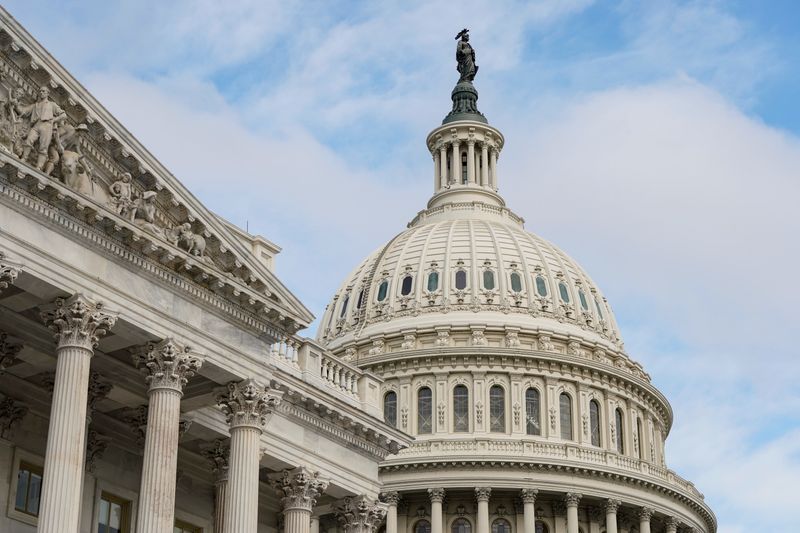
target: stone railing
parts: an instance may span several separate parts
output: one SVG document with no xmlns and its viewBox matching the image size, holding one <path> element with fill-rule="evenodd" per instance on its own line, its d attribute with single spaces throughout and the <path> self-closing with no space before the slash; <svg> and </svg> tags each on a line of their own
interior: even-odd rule
<svg viewBox="0 0 800 533">
<path fill-rule="evenodd" d="M 381 379 L 370 372 L 366 372 L 334 355 L 310 339 L 298 337 L 290 337 L 272 344 L 268 352 L 268 358 L 275 366 L 312 384 L 321 390 L 330 393 L 355 405 L 377 418 L 382 418 L 382 409 L 380 405 L 379 396 Z"/>
<path fill-rule="evenodd" d="M 413 441 L 408 448 L 400 451 L 396 457 L 388 460 L 388 464 L 406 463 L 410 460 L 423 457 L 437 460 L 440 454 L 444 460 L 456 459 L 460 455 L 479 456 L 486 460 L 494 458 L 506 460 L 516 458 L 522 460 L 529 459 L 562 460 L 572 463 L 579 463 L 610 467 L 647 478 L 652 478 L 676 487 L 700 499 L 705 498 L 693 484 L 667 468 L 645 461 L 606 450 L 559 442 L 551 442 L 529 439 L 473 438 L 475 439 L 430 439 Z"/>
</svg>

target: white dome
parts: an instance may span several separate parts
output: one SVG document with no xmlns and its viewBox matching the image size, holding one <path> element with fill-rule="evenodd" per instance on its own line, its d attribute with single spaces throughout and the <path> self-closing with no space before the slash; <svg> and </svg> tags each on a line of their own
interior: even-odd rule
<svg viewBox="0 0 800 533">
<path fill-rule="evenodd" d="M 523 229 L 522 221 L 505 208 L 474 202 L 448 204 L 425 211 L 405 230 L 369 256 L 350 274 L 336 293 L 321 322 L 319 340 L 335 350 L 368 338 L 411 330 L 420 331 L 444 325 L 455 327 L 516 328 L 534 333 L 555 334 L 616 351 L 621 349 L 621 339 L 612 312 L 597 286 L 576 262 L 553 244 Z"/>
</svg>

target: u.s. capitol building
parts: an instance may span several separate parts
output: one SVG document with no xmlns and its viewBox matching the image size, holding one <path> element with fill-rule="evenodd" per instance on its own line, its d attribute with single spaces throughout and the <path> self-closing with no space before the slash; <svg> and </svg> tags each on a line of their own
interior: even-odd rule
<svg viewBox="0 0 800 533">
<path fill-rule="evenodd" d="M 584 270 L 556 246 L 530 233 L 500 195 L 498 161 L 505 139 L 477 108 L 475 54 L 465 30 L 456 37 L 459 80 L 452 93 L 453 109 L 426 139 L 433 162 L 433 195 L 404 230 L 359 263 L 332 297 L 314 340 L 300 335 L 314 317 L 273 273 L 278 246 L 228 223 L 207 209 L 6 12 L 0 8 L 0 531 L 11 533 L 378 533 L 601 533 L 716 532 L 716 518 L 695 486 L 666 467 L 663 445 L 672 425 L 672 410 L 643 368 L 626 354 L 610 305 Z"/>
</svg>

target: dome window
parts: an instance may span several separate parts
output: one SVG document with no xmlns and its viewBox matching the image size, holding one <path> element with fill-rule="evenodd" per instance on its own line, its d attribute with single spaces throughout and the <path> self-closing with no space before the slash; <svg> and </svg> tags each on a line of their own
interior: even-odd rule
<svg viewBox="0 0 800 533">
<path fill-rule="evenodd" d="M 597 298 L 594 299 L 596 306 L 600 319 L 604 319 L 603 314 L 601 306 Z"/>
<path fill-rule="evenodd" d="M 457 290 L 464 290 L 467 286 L 467 276 L 466 271 L 462 270 L 458 270 L 455 275 L 455 286 Z"/>
<path fill-rule="evenodd" d="M 388 391 L 384 397 L 384 419 L 386 423 L 394 427 L 397 425 L 397 393 L 393 391 Z"/>
<path fill-rule="evenodd" d="M 511 287 L 512 291 L 517 293 L 522 291 L 522 286 L 521 277 L 518 272 L 512 272 L 510 276 Z"/>
<path fill-rule="evenodd" d="M 365 290 L 361 289 L 358 296 L 357 303 L 357 309 L 361 309 L 363 307 Z"/>
<path fill-rule="evenodd" d="M 617 408 L 615 411 L 615 425 L 616 449 L 619 454 L 624 454 L 624 429 L 623 414 L 621 409 Z"/>
<path fill-rule="evenodd" d="M 572 411 L 572 398 L 566 393 L 561 393 L 559 399 L 559 405 L 560 435 L 563 440 L 573 440 Z"/>
<path fill-rule="evenodd" d="M 377 296 L 377 301 L 382 302 L 386 299 L 388 292 L 388 284 L 389 284 L 388 280 L 383 280 L 379 286 Z"/>
<path fill-rule="evenodd" d="M 591 444 L 594 446 L 600 446 L 600 408 L 599 403 L 595 400 L 590 400 L 590 422 Z"/>
<path fill-rule="evenodd" d="M 431 525 L 429 521 L 423 519 L 418 521 L 415 525 L 414 529 L 414 533 L 431 533 Z"/>
<path fill-rule="evenodd" d="M 463 518 L 459 518 L 453 522 L 451 526 L 451 533 L 471 533 L 471 524 L 467 519 Z"/>
<path fill-rule="evenodd" d="M 537 275 L 535 282 L 536 286 L 536 290 L 539 296 L 544 297 L 548 297 L 548 290 L 547 283 L 541 275 Z"/>
<path fill-rule="evenodd" d="M 570 301 L 569 293 L 566 284 L 563 282 L 559 282 L 559 292 L 561 299 L 564 303 L 569 303 Z"/>
<path fill-rule="evenodd" d="M 489 290 L 494 290 L 495 286 L 495 278 L 493 270 L 485 270 L 483 273 L 483 281 L 484 289 Z"/>
<path fill-rule="evenodd" d="M 490 389 L 490 431 L 495 432 L 505 432 L 505 391 L 501 385 L 493 385 Z"/>
<path fill-rule="evenodd" d="M 340 312 L 339 318 L 343 318 L 346 314 L 349 301 L 349 294 L 344 298 Z"/>
<path fill-rule="evenodd" d="M 511 533 L 511 528 L 510 523 L 506 520 L 502 518 L 498 518 L 493 521 L 491 529 L 491 533 Z"/>
<path fill-rule="evenodd" d="M 540 395 L 538 390 L 534 388 L 527 389 L 525 394 L 526 412 L 526 433 L 529 435 L 541 435 L 540 418 Z"/>
<path fill-rule="evenodd" d="M 578 292 L 581 306 L 585 312 L 589 309 L 588 305 L 584 291 L 580 288 Z"/>
<path fill-rule="evenodd" d="M 401 286 L 401 296 L 407 296 L 411 293 L 413 285 L 413 275 L 408 275 L 403 278 Z"/>
<path fill-rule="evenodd" d="M 439 282 L 439 276 L 438 272 L 433 271 L 428 274 L 427 284 L 427 288 L 428 292 L 434 292 L 438 290 Z"/>
<path fill-rule="evenodd" d="M 453 405 L 454 427 L 454 432 L 469 432 L 469 392 L 466 386 L 461 384 L 455 386 L 453 390 Z"/>
<path fill-rule="evenodd" d="M 417 430 L 418 434 L 428 434 L 432 433 L 432 423 L 433 419 L 432 404 L 432 390 L 428 387 L 424 387 L 419 389 L 417 396 Z"/>
</svg>

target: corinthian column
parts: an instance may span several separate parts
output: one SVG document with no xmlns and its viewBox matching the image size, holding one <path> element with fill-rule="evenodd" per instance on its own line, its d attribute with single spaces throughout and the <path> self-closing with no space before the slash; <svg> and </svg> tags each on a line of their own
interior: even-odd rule
<svg viewBox="0 0 800 533">
<path fill-rule="evenodd" d="M 677 529 L 679 524 L 677 517 L 672 516 L 666 519 L 666 526 L 665 533 L 677 533 Z"/>
<path fill-rule="evenodd" d="M 383 521 L 386 515 L 385 505 L 369 498 L 366 496 L 363 495 L 354 497 L 346 497 L 336 509 L 335 513 L 337 517 L 343 533 L 375 533 Z"/>
<path fill-rule="evenodd" d="M 223 527 L 223 533 L 251 533 L 257 531 L 259 480 L 260 438 L 268 416 L 280 402 L 282 394 L 251 379 L 229 384 L 227 393 L 218 398 L 218 404 L 226 415 L 230 428 L 231 445 L 230 452 L 229 482 L 225 496 Z"/>
<path fill-rule="evenodd" d="M 642 507 L 639 511 L 638 516 L 639 514 L 640 525 L 639 529 L 640 533 L 650 533 L 651 530 L 650 525 L 650 521 L 653 514 L 654 514 L 654 510 L 646 507 Z"/>
<path fill-rule="evenodd" d="M 225 494 L 227 489 L 229 465 L 229 454 L 230 448 L 229 443 L 222 440 L 216 440 L 212 445 L 202 450 L 202 455 L 211 462 L 212 471 L 214 475 L 214 485 L 215 489 L 214 506 L 214 533 L 222 533 L 223 529 L 223 520 L 225 512 Z"/>
<path fill-rule="evenodd" d="M 488 506 L 491 493 L 491 488 L 485 487 L 477 487 L 475 491 L 477 502 L 477 533 L 489 533 L 489 513 Z"/>
<path fill-rule="evenodd" d="M 608 499 L 605 506 L 606 514 L 606 533 L 617 533 L 617 514 L 619 507 L 622 503 L 618 500 L 612 499 Z"/>
<path fill-rule="evenodd" d="M 52 304 L 43 308 L 41 316 L 46 325 L 55 333 L 57 361 L 44 466 L 38 531 L 44 533 L 75 533 L 78 529 L 85 455 L 86 421 L 90 367 L 90 360 L 100 339 L 115 323 L 116 317 L 102 311 L 102 306 L 78 294 L 66 299 L 59 298 Z"/>
<path fill-rule="evenodd" d="M 578 514 L 578 504 L 583 495 L 576 493 L 567 493 L 564 499 L 567 509 L 567 533 L 579 533 Z"/>
<path fill-rule="evenodd" d="M 524 523 L 524 533 L 535 533 L 536 528 L 535 525 L 535 503 L 538 490 L 534 489 L 522 489 L 520 496 L 523 503 Z"/>
<path fill-rule="evenodd" d="M 428 491 L 431 503 L 431 533 L 442 533 L 443 527 L 442 505 L 445 495 L 445 490 L 442 488 L 430 488 Z"/>
<path fill-rule="evenodd" d="M 383 498 L 387 505 L 386 533 L 398 533 L 397 514 L 397 508 L 400 498 L 399 493 L 393 491 L 383 493 Z"/>
<path fill-rule="evenodd" d="M 137 517 L 137 530 L 142 533 L 172 533 L 174 526 L 174 514 L 180 417 L 180 403 L 186 383 L 201 367 L 201 360 L 189 354 L 190 348 L 177 344 L 173 339 L 168 338 L 159 343 L 149 343 L 142 353 L 133 354 L 134 364 L 146 374 L 149 401 L 147 427 L 145 441 L 140 494 Z"/>
<path fill-rule="evenodd" d="M 284 518 L 284 533 L 310 533 L 311 515 L 317 499 L 327 488 L 329 481 L 320 478 L 318 472 L 314 472 L 304 467 L 299 467 L 292 470 L 287 470 L 269 476 L 270 483 L 277 490 L 283 493 L 282 503 Z"/>
</svg>

